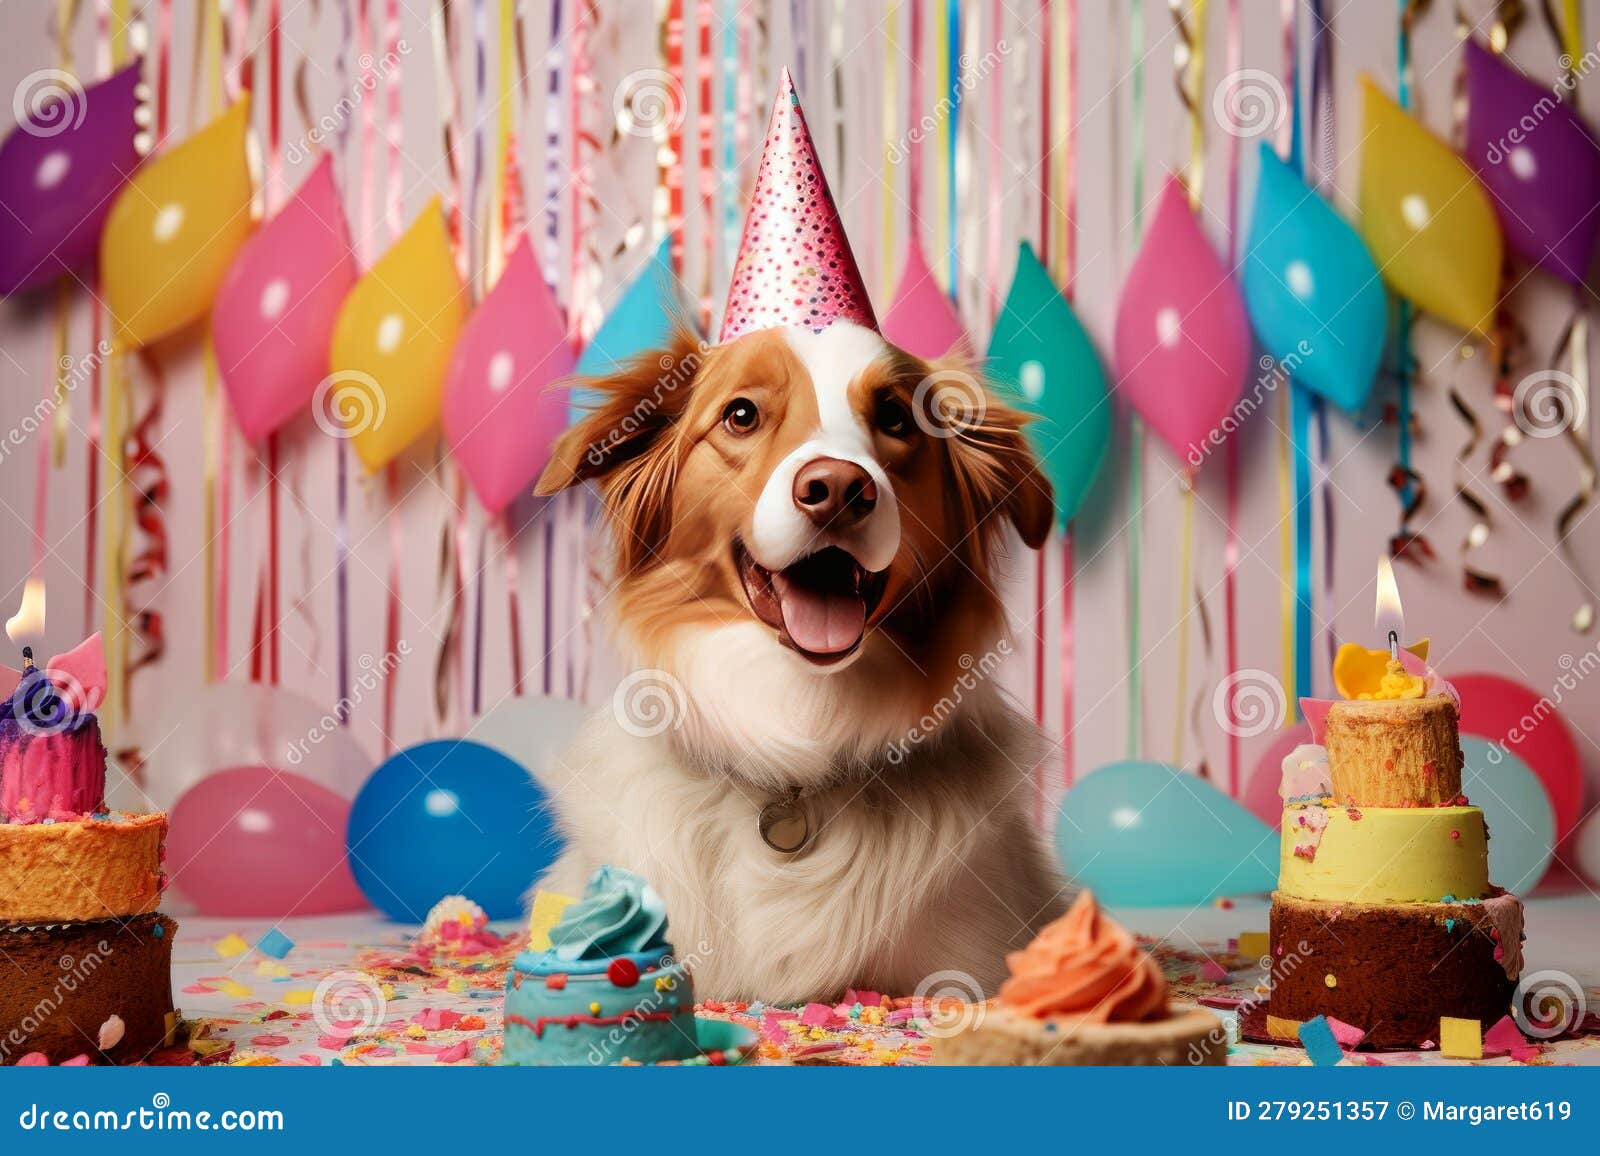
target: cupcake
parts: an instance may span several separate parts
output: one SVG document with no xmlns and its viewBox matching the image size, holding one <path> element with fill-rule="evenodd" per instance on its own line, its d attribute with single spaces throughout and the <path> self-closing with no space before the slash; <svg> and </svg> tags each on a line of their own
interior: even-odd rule
<svg viewBox="0 0 1600 1156">
<path fill-rule="evenodd" d="M 668 940 L 665 903 L 641 877 L 614 867 L 601 867 L 589 884 L 582 900 L 569 906 L 549 933 L 550 950 L 521 952 L 507 976 L 503 1063 L 513 1065 L 594 1065 L 680 1061 L 700 1055 L 691 976 Z"/>
<path fill-rule="evenodd" d="M 933 1062 L 946 1065 L 1222 1065 L 1228 1041 L 1222 1021 L 1197 1006 L 1169 1003 L 1167 983 L 1158 965 L 1125 929 L 1104 915 L 1090 892 L 1084 891 L 1065 915 L 1045 927 L 1026 949 L 1008 955 L 1009 978 L 1002 984 L 997 1000 L 964 1017 L 961 1029 L 934 1040 Z"/>
</svg>

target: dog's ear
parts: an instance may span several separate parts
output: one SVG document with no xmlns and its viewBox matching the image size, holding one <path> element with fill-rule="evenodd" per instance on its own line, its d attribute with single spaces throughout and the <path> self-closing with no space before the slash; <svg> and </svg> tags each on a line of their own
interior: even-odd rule
<svg viewBox="0 0 1600 1156">
<path fill-rule="evenodd" d="M 943 426 L 951 479 L 951 494 L 962 523 L 977 529 L 991 523 L 997 514 L 1009 517 L 1027 546 L 1037 550 L 1048 538 L 1054 517 L 1053 492 L 1023 431 L 1030 418 L 1005 403 L 983 383 L 971 363 L 960 357 L 932 364 L 926 382 L 930 383 L 920 407 Z"/>
<path fill-rule="evenodd" d="M 596 481 L 614 525 L 619 571 L 625 574 L 646 562 L 664 541 L 670 521 L 671 494 L 678 459 L 671 444 L 673 428 L 685 410 L 706 348 L 692 331 L 680 327 L 667 346 L 636 358 L 610 377 L 575 380 L 574 387 L 591 390 L 599 399 L 592 410 L 557 439 L 550 460 L 534 488 L 537 495 L 546 496 L 587 480 Z"/>
</svg>

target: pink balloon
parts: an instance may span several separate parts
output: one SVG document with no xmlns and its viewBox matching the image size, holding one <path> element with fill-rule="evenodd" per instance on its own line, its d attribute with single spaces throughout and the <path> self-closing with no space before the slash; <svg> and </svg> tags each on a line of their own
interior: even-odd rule
<svg viewBox="0 0 1600 1156">
<path fill-rule="evenodd" d="M 247 440 L 258 441 L 286 423 L 309 404 L 328 371 L 328 352 L 339 307 L 359 275 L 329 154 L 325 154 L 284 208 L 243 246 L 224 278 L 212 310 L 212 324 L 218 365 L 241 431 Z"/>
<path fill-rule="evenodd" d="M 346 828 L 351 802 L 298 775 L 255 765 L 218 770 L 184 793 L 171 813 L 166 866 L 178 891 L 207 916 L 278 918 L 358 910 L 369 906 L 357 886 L 346 859 Z"/>
<path fill-rule="evenodd" d="M 529 239 L 524 235 L 511 255 L 501 277 L 468 320 L 454 349 L 446 382 L 442 422 L 447 443 L 488 512 L 498 515 L 517 495 L 528 492 L 548 460 L 554 440 L 567 425 L 567 390 L 549 388 L 572 372 L 576 359 L 566 336 L 565 321 L 536 264 Z M 671 376 L 663 375 L 663 388 L 672 387 Z"/>
<path fill-rule="evenodd" d="M 1584 786 L 1580 754 L 1569 727 L 1551 703 L 1534 690 L 1496 674 L 1474 673 L 1452 676 L 1450 680 L 1461 701 L 1461 731 L 1503 745 L 1524 761 L 1542 781 L 1555 812 L 1557 840 L 1565 839 L 1582 818 Z"/>
<path fill-rule="evenodd" d="M 893 344 L 917 357 L 932 359 L 944 356 L 967 338 L 951 297 L 941 290 L 928 265 L 919 241 L 913 235 L 908 250 L 906 262 L 894 300 L 881 323 L 882 334 Z"/>
<path fill-rule="evenodd" d="M 1256 764 L 1246 787 L 1243 803 L 1253 813 L 1274 829 L 1278 828 L 1282 819 L 1283 801 L 1280 791 L 1283 761 L 1298 745 L 1313 743 L 1311 728 L 1305 723 L 1299 723 L 1278 733 Z"/>
<path fill-rule="evenodd" d="M 1156 433 L 1193 469 L 1206 457 L 1206 443 L 1239 398 L 1250 367 L 1251 344 L 1249 323 L 1240 290 L 1199 226 L 1181 181 L 1169 178 L 1139 254 L 1127 278 L 1119 301 L 1114 338 L 1119 390 Z"/>
</svg>

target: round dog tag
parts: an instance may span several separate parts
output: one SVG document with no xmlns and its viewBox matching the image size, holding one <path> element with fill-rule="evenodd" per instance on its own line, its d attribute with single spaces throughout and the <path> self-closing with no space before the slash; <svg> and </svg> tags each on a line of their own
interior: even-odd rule
<svg viewBox="0 0 1600 1156">
<path fill-rule="evenodd" d="M 794 854 L 804 849 L 811 837 L 809 818 L 803 805 L 796 799 L 783 799 L 770 802 L 763 807 L 759 815 L 759 832 L 762 839 L 771 849 L 786 854 Z"/>
</svg>

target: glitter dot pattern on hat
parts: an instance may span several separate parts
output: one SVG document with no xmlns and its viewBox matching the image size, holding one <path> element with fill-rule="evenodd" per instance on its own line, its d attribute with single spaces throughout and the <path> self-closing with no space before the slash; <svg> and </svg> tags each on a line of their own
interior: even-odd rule
<svg viewBox="0 0 1600 1156">
<path fill-rule="evenodd" d="M 819 332 L 841 318 L 874 330 L 878 324 L 819 160 L 788 69 L 783 71 L 733 272 L 720 337 L 724 343 L 753 331 L 787 325 Z"/>
</svg>

